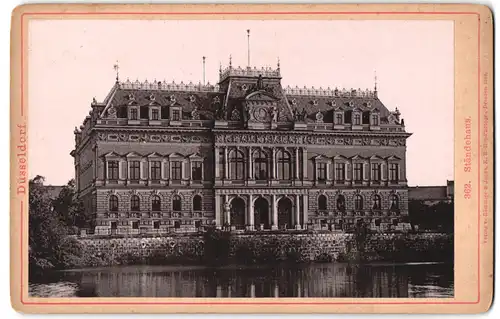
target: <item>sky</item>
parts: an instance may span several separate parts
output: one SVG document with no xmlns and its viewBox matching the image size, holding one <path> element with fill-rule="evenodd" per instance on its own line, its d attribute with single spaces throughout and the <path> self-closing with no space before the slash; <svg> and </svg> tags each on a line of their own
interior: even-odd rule
<svg viewBox="0 0 500 319">
<path fill-rule="evenodd" d="M 288 21 L 227 20 L 207 21 L 139 20 L 31 20 L 28 30 L 28 69 L 29 149 L 30 177 L 41 175 L 46 177 L 47 184 L 62 185 L 74 177 L 74 163 L 70 153 L 74 146 L 74 127 L 79 127 L 90 110 L 92 98 L 102 101 L 113 87 L 116 75 L 113 65 L 118 61 L 121 80 L 171 80 L 197 83 L 203 79 L 202 57 L 206 55 L 206 81 L 214 84 L 218 79 L 219 65 L 227 66 L 231 54 L 233 66 L 247 66 L 247 29 L 251 29 L 250 46 L 250 64 L 257 67 L 268 66 L 275 68 L 279 57 L 283 86 L 331 87 L 373 89 L 376 71 L 379 98 L 389 110 L 399 109 L 405 122 L 407 132 L 414 133 L 407 141 L 407 177 L 409 186 L 445 185 L 447 180 L 453 180 L 453 120 L 454 116 L 453 21 L 356 20 Z"/>
</svg>

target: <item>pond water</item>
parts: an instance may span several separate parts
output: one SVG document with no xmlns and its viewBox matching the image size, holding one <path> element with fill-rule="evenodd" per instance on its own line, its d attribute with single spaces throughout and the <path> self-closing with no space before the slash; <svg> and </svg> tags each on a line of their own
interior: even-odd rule
<svg viewBox="0 0 500 319">
<path fill-rule="evenodd" d="M 226 297 L 358 297 L 433 298 L 452 298 L 454 293 L 453 274 L 453 265 L 433 263 L 397 264 L 362 264 L 326 263 L 324 264 L 290 265 L 241 266 L 233 265 L 221 267 L 187 266 L 126 266 L 71 270 L 58 272 L 45 276 L 43 282 L 30 283 L 29 290 L 30 296 L 48 297 Z"/>
</svg>

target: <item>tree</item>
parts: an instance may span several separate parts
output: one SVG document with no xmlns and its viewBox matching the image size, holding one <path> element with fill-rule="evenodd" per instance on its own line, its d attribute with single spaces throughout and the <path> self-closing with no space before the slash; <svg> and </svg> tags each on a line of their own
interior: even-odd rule
<svg viewBox="0 0 500 319">
<path fill-rule="evenodd" d="M 53 207 L 52 202 L 46 189 L 43 184 L 45 179 L 39 175 L 29 181 L 29 268 L 30 274 L 38 274 L 44 270 L 54 268 L 62 268 L 73 264 L 75 257 L 80 254 L 80 248 L 77 242 L 73 239 L 67 236 L 68 232 L 67 227 Z"/>
<path fill-rule="evenodd" d="M 436 230 L 448 232 L 453 232 L 454 224 L 454 209 L 453 202 L 448 202 L 442 201 L 432 205 L 428 205 L 421 201 L 409 201 L 409 214 L 412 225 L 418 225 L 420 229 Z"/>
<path fill-rule="evenodd" d="M 90 221 L 89 217 L 85 215 L 84 207 L 81 199 L 77 197 L 76 192 L 74 179 L 71 179 L 61 190 L 58 196 L 54 199 L 53 203 L 54 209 L 60 217 L 65 224 L 70 227 L 79 228 L 87 228 Z"/>
</svg>

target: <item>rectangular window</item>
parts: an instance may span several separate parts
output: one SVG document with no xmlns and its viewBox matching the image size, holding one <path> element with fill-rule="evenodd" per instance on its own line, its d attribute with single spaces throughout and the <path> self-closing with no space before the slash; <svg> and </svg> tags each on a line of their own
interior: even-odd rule
<svg viewBox="0 0 500 319">
<path fill-rule="evenodd" d="M 118 180 L 119 176 L 119 165 L 118 161 L 109 161 L 108 164 L 108 179 L 111 180 Z"/>
<path fill-rule="evenodd" d="M 327 166 L 326 168 L 327 163 L 318 163 L 317 172 L 317 179 L 320 181 L 325 181 L 327 178 Z"/>
<path fill-rule="evenodd" d="M 172 167 L 171 168 L 172 180 L 181 180 L 182 178 L 182 162 L 178 161 L 175 161 L 171 163 Z"/>
<path fill-rule="evenodd" d="M 140 161 L 131 161 L 130 164 L 130 179 L 133 180 L 139 180 L 140 178 Z"/>
<path fill-rule="evenodd" d="M 138 118 L 138 110 L 136 108 L 132 108 L 130 111 L 130 119 L 133 120 L 137 120 Z"/>
<path fill-rule="evenodd" d="M 201 181 L 202 179 L 202 162 L 192 162 L 192 166 L 191 179 L 194 181 Z"/>
<path fill-rule="evenodd" d="M 180 111 L 176 109 L 177 110 L 173 110 L 172 113 L 172 121 L 180 121 Z"/>
<path fill-rule="evenodd" d="M 335 168 L 335 179 L 338 181 L 344 181 L 345 179 L 345 164 L 343 163 L 336 163 Z"/>
<path fill-rule="evenodd" d="M 160 221 L 154 221 L 153 224 L 153 228 L 155 229 L 159 229 L 160 227 Z"/>
<path fill-rule="evenodd" d="M 138 221 L 134 221 L 133 223 L 132 221 L 132 229 L 138 229 L 139 227 L 139 222 Z"/>
<path fill-rule="evenodd" d="M 159 120 L 159 110 L 157 109 L 152 109 L 151 119 L 154 120 Z"/>
<path fill-rule="evenodd" d="M 154 161 L 150 163 L 151 167 L 151 179 L 157 181 L 161 179 L 161 162 L 159 161 Z"/>
<path fill-rule="evenodd" d="M 381 164 L 377 163 L 373 163 L 372 166 L 372 180 L 375 181 L 380 181 L 381 179 Z"/>
<path fill-rule="evenodd" d="M 389 178 L 391 182 L 395 182 L 399 181 L 399 164 L 393 163 L 391 163 L 389 169 Z"/>
<path fill-rule="evenodd" d="M 372 116 L 372 124 L 370 125 L 374 126 L 378 126 L 379 124 L 378 117 L 379 116 L 375 114 L 373 115 Z"/>
<path fill-rule="evenodd" d="M 357 181 L 361 181 L 363 178 L 363 163 L 355 163 L 354 166 L 354 180 Z"/>
</svg>

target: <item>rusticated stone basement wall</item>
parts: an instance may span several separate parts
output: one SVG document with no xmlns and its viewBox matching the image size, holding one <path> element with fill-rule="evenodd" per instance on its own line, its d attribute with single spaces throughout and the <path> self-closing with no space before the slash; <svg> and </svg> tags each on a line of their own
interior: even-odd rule
<svg viewBox="0 0 500 319">
<path fill-rule="evenodd" d="M 400 262 L 415 261 L 453 261 L 453 236 L 449 234 L 433 233 L 411 234 L 371 234 L 364 238 L 352 234 L 340 233 L 268 234 L 251 235 L 245 234 L 232 234 L 221 241 L 208 243 L 206 238 L 200 235 L 139 238 L 82 238 L 78 240 L 82 245 L 88 266 L 96 266 L 128 264 L 202 263 L 213 260 L 212 256 L 207 256 L 208 250 L 213 251 L 213 246 L 220 248 L 218 261 L 231 262 L 251 263 L 283 261 L 305 262 L 316 261 L 396 261 Z M 212 245 L 212 249 L 205 249 L 206 245 Z M 221 252 L 226 258 L 220 258 Z"/>
</svg>

